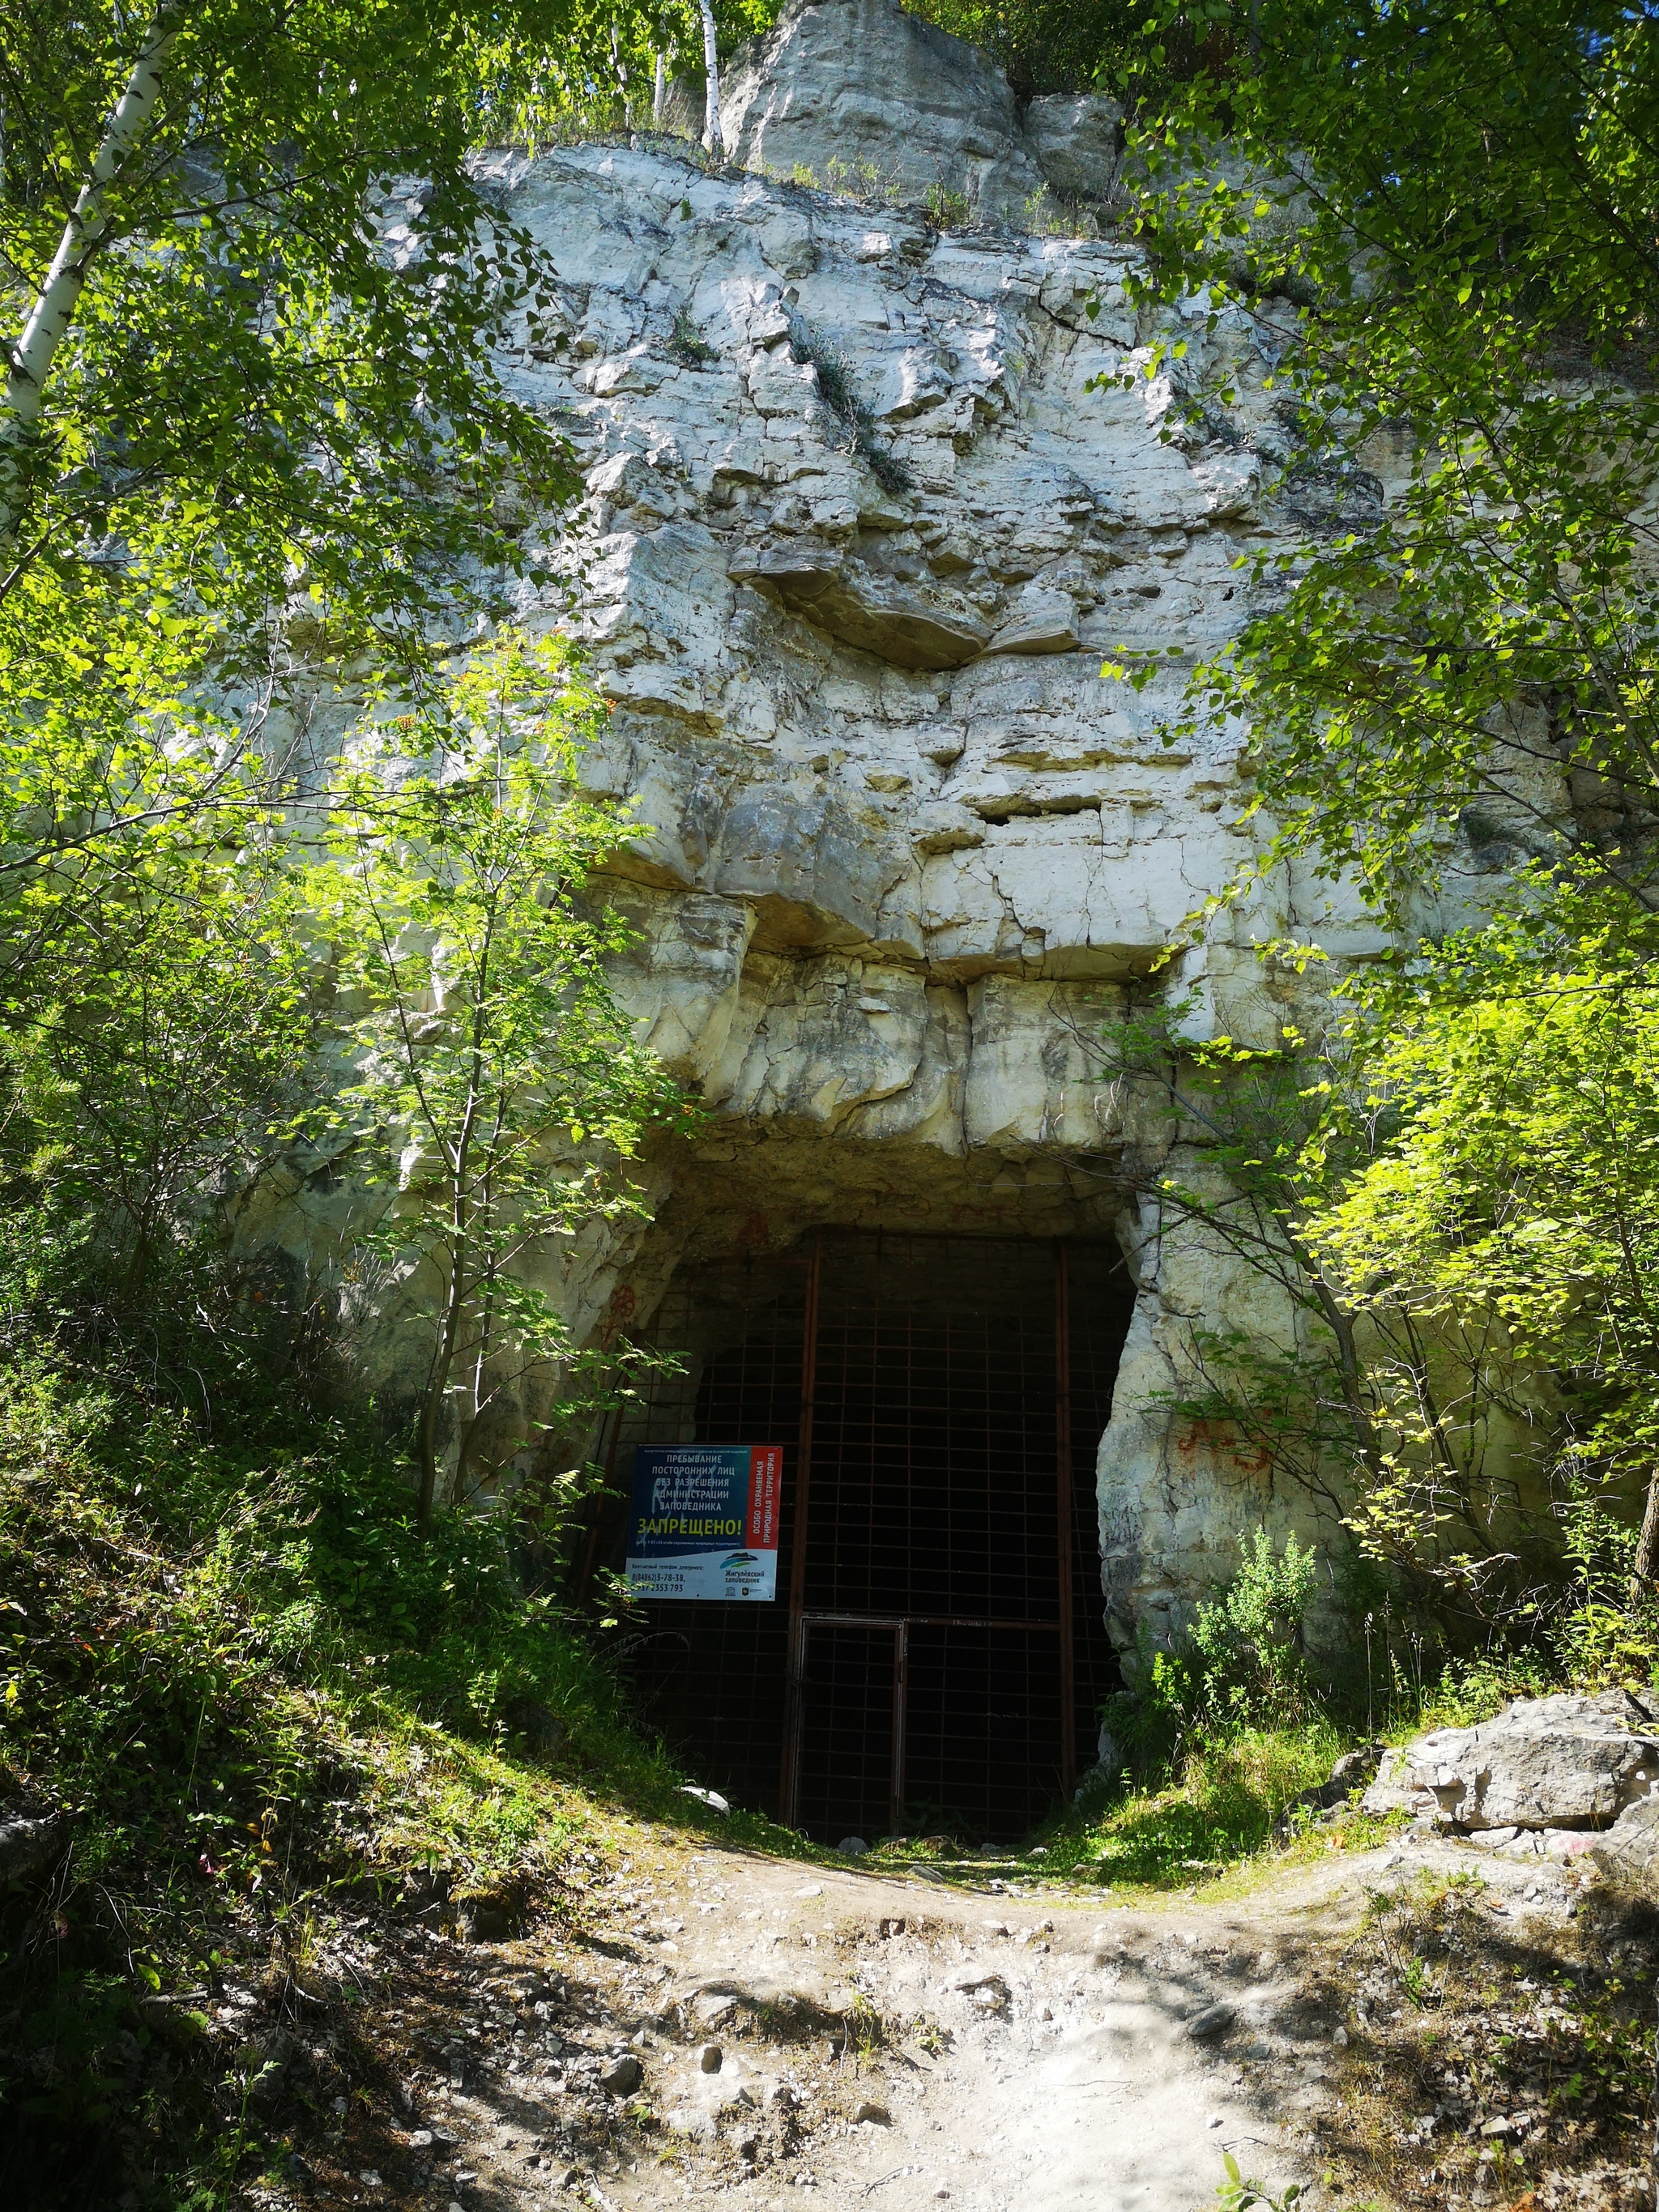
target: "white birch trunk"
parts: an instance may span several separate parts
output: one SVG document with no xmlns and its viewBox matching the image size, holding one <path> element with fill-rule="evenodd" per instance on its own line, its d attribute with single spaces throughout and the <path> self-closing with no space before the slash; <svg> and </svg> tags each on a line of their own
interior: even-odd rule
<svg viewBox="0 0 1659 2212">
<path fill-rule="evenodd" d="M 706 75 L 706 124 L 702 144 L 711 154 L 724 157 L 720 103 L 720 90 L 715 24 L 710 0 L 701 0 Z"/>
<path fill-rule="evenodd" d="M 659 49 L 655 52 L 653 111 L 653 124 L 654 128 L 661 129 L 666 95 L 666 63 L 665 52 Z"/>
<path fill-rule="evenodd" d="M 88 179 L 82 188 L 19 340 L 11 349 L 0 417 L 0 556 L 10 550 L 21 526 L 27 495 L 21 457 L 39 422 L 52 363 L 72 320 L 100 242 L 108 226 L 107 193 L 151 115 L 161 88 L 161 69 L 175 35 L 176 0 L 162 0 L 121 98 L 112 113 Z"/>
</svg>

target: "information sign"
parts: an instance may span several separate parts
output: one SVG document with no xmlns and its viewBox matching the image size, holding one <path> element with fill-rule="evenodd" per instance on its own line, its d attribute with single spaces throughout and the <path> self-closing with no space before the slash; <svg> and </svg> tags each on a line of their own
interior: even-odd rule
<svg viewBox="0 0 1659 2212">
<path fill-rule="evenodd" d="M 782 1450 L 777 1446 L 643 1445 L 635 1448 L 626 1572 L 635 1595 L 660 1600 L 769 1600 L 775 1598 Z"/>
</svg>

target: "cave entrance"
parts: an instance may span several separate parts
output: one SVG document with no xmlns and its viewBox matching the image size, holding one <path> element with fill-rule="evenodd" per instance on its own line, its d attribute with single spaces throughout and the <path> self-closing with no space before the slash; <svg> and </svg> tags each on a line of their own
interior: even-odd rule
<svg viewBox="0 0 1659 2212">
<path fill-rule="evenodd" d="M 739 1257 L 684 1268 L 671 1284 L 649 1334 L 685 1368 L 618 1425 L 624 1486 L 632 1442 L 780 1443 L 784 1454 L 778 1601 L 773 1605 L 652 1602 L 633 1673 L 644 1717 L 701 1780 L 823 1841 L 944 1829 L 974 1839 L 1012 1838 L 1032 1825 L 1094 1759 L 1099 1702 L 1119 1681 L 1103 1621 L 1093 1468 L 1133 1297 L 1120 1252 L 1104 1243 L 820 1231 L 787 1255 Z"/>
</svg>

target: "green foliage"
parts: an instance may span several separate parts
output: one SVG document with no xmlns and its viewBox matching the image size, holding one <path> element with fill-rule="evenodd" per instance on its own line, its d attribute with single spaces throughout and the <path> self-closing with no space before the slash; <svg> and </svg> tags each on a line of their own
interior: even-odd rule
<svg viewBox="0 0 1659 2212">
<path fill-rule="evenodd" d="M 1500 1588 L 1555 1620 L 1580 1665 L 1600 1669 L 1608 1632 L 1595 1608 L 1625 1605 L 1638 1564 L 1632 1529 L 1656 1456 L 1650 1281 L 1658 1218 L 1650 985 L 1619 893 L 1536 877 L 1520 886 L 1514 910 L 1351 986 L 1344 1024 L 1340 1121 L 1368 1129 L 1370 1158 L 1353 1152 L 1304 1213 L 1300 1235 L 1354 1319 L 1376 1407 L 1377 1463 L 1350 1524 L 1377 1557 L 1462 1584 L 1489 1613 Z"/>
<path fill-rule="evenodd" d="M 1251 2208 L 1262 2207 L 1265 2212 L 1289 2212 L 1304 2193 L 1300 2185 L 1291 2183 L 1279 2197 L 1272 2194 L 1258 2181 L 1244 2179 L 1232 2153 L 1224 2153 L 1224 2180 L 1216 2189 L 1225 2212 L 1251 2212 Z"/>
<path fill-rule="evenodd" d="M 1104 1710 L 1108 1731 L 1143 1769 L 1175 1761 L 1193 1744 L 1221 1745 L 1242 1731 L 1295 1728 L 1309 1719 L 1315 1708 L 1302 1640 L 1304 1620 L 1318 1580 L 1317 1553 L 1290 1534 L 1279 1552 L 1262 1526 L 1243 1541 L 1238 1571 L 1212 1601 L 1200 1603 L 1189 1628 L 1173 1646 L 1160 1646 L 1144 1632 L 1136 1656 L 1134 1687 L 1110 1700 Z"/>
<path fill-rule="evenodd" d="M 415 1532 L 404 1473 L 364 1437 L 302 1417 L 303 1455 L 272 1429 L 257 1457 L 209 1445 L 203 1420 L 137 1395 L 65 1382 L 58 1354 L 0 1378 L 0 1783 L 9 1805 L 62 1814 L 71 1854 L 42 1898 L 15 1891 L 0 1904 L 0 2092 L 9 2181 L 42 2202 L 98 2202 L 190 2166 L 216 2136 L 205 2039 L 189 2038 L 186 2009 L 146 2010 L 152 1992 L 176 1993 L 213 1976 L 210 1955 L 279 1944 L 332 1885 L 367 1881 L 387 1892 L 435 1864 L 460 1885 L 544 1879 L 575 1831 L 575 1812 L 545 1772 L 500 1755 L 532 1704 L 563 1724 L 562 1761 L 665 1789 L 629 1741 L 604 1664 L 546 1604 L 523 1595 L 491 1528 L 446 1519 L 428 1541 Z M 142 2100 L 133 2098 L 130 2070 L 163 2033 L 179 2043 L 167 2087 L 150 2075 Z"/>
<path fill-rule="evenodd" d="M 675 359 L 685 367 L 696 369 L 719 359 L 718 349 L 707 343 L 697 331 L 686 310 L 681 309 L 676 315 L 668 349 Z"/>
<path fill-rule="evenodd" d="M 361 676 L 419 674 L 434 629 L 491 605 L 498 579 L 538 567 L 523 525 L 571 483 L 562 441 L 499 381 L 498 349 L 540 315 L 546 275 L 526 237 L 501 222 L 466 165 L 486 94 L 499 100 L 568 20 L 559 5 L 482 6 L 210 0 L 147 14 L 113 5 L 9 13 L 0 35 L 0 81 L 7 118 L 0 210 L 0 320 L 11 343 L 37 326 L 52 284 L 53 344 L 7 381 L 0 423 L 0 890 L 44 855 L 93 851 L 116 825 L 189 818 L 204 797 L 250 806 L 295 737 L 282 697 L 301 668 L 352 657 Z M 155 57 L 157 94 L 100 183 L 91 165 L 140 51 Z"/>
<path fill-rule="evenodd" d="M 678 1091 L 632 1032 L 611 990 L 605 963 L 631 940 L 615 912 L 580 903 L 588 877 L 635 826 L 626 811 L 586 796 L 580 785 L 578 751 L 599 703 L 575 683 L 559 640 L 532 647 L 509 632 L 470 659 L 422 711 L 377 728 L 348 769 L 310 889 L 314 926 L 327 939 L 340 1032 L 352 1054 L 353 1073 L 301 1122 L 337 1156 L 349 1150 L 382 1195 L 375 1241 L 389 1269 L 431 1297 L 436 1340 L 418 1421 L 421 1520 L 433 1511 L 442 1420 L 459 1432 L 456 1494 L 465 1499 L 524 1444 L 523 1421 L 495 1418 L 532 1361 L 573 1363 L 576 1351 L 555 1301 L 535 1279 L 580 1230 L 647 1213 L 646 1200 L 628 1168 L 647 1125 L 681 1111 Z"/>
<path fill-rule="evenodd" d="M 1506 848 L 1574 854 L 1645 903 L 1649 863 L 1638 846 L 1656 768 L 1653 672 L 1659 635 L 1651 503 L 1659 406 L 1650 372 L 1659 275 L 1650 248 L 1658 192 L 1659 51 L 1646 13 L 1553 0 L 1509 0 L 1476 15 L 1439 0 L 1383 9 L 1275 0 L 1270 5 L 1159 10 L 1171 29 L 1209 23 L 1219 65 L 1164 94 L 1139 137 L 1155 187 L 1141 220 L 1159 301 L 1201 282 L 1215 312 L 1196 349 L 1148 365 L 1176 372 L 1200 416 L 1201 387 L 1224 407 L 1240 376 L 1264 377 L 1284 397 L 1285 489 L 1314 522 L 1294 550 L 1250 558 L 1257 611 L 1227 653 L 1199 668 L 1188 690 L 1194 712 L 1248 711 L 1256 737 L 1255 805 L 1273 823 L 1264 861 L 1304 852 L 1331 874 L 1354 869 L 1378 902 L 1402 915 L 1447 855 L 1436 826 L 1463 819 L 1458 864 L 1487 867 Z M 1383 444 L 1400 487 L 1383 505 L 1373 471 Z M 1224 131 L 1233 160 L 1206 165 L 1198 149 Z"/>
<path fill-rule="evenodd" d="M 1301 1790 L 1322 1784 L 1349 1740 L 1341 1727 L 1325 1715 L 1314 1713 L 1294 1725 L 1265 1729 L 1243 1729 L 1194 1737 L 1174 1764 L 1155 1768 L 1139 1779 L 1095 1784 L 1062 1824 L 1046 1833 L 1044 1856 L 1036 1863 L 1048 1877 L 1068 1874 L 1103 1884 L 1181 1887 L 1218 1875 L 1270 1846 L 1277 1818 Z"/>
<path fill-rule="evenodd" d="M 191 820 L 174 818 L 143 831 L 118 866 L 91 863 L 40 869 L 25 878 L 12 908 L 17 961 L 1 1009 L 0 1058 L 11 1103 L 0 1151 L 21 1174 L 14 1200 L 29 1188 L 45 1201 L 36 1233 L 74 1226 L 97 1244 L 99 1271 L 134 1299 L 217 1194 L 249 1179 L 269 1154 L 273 1117 L 292 1106 L 313 1036 L 307 959 L 299 929 L 298 882 L 272 820 L 205 802 Z"/>
<path fill-rule="evenodd" d="M 1140 1011 L 1102 1037 L 1103 1065 L 1135 1091 L 1137 1109 L 1197 1147 L 1178 1175 L 1157 1154 L 1144 1179 L 1161 1217 L 1245 1264 L 1266 1291 L 1249 1331 L 1191 1328 L 1170 1409 L 1245 1471 L 1293 1482 L 1341 1522 L 1412 1603 L 1467 1649 L 1498 1622 L 1564 1625 L 1575 1606 L 1613 1599 L 1604 1562 L 1593 1577 L 1572 1565 L 1567 1522 L 1577 1498 L 1596 1504 L 1604 1552 L 1654 1465 L 1647 1286 L 1656 1206 L 1644 939 L 1607 889 L 1533 877 L 1508 915 L 1349 981 L 1322 1035 L 1285 1024 L 1276 1052 L 1184 1038 L 1185 1001 Z"/>
<path fill-rule="evenodd" d="M 971 202 L 964 192 L 936 180 L 927 187 L 924 200 L 928 212 L 941 229 L 957 228 L 967 227 L 972 214 Z"/>
<path fill-rule="evenodd" d="M 1202 1675 L 1206 1704 L 1228 1723 L 1263 1725 L 1295 1722 L 1306 1710 L 1309 1694 L 1305 1657 L 1300 1642 L 1304 1618 L 1318 1579 L 1317 1554 L 1289 1534 L 1281 1551 L 1275 1553 L 1265 1527 L 1259 1527 L 1243 1548 L 1239 1570 L 1218 1601 L 1199 1605 L 1189 1633 Z"/>
<path fill-rule="evenodd" d="M 1097 86 L 1120 93 L 1139 88 L 1148 70 L 1146 9 L 1131 0 L 1086 0 L 1082 7 L 1062 4 L 1062 0 L 911 0 L 909 11 L 991 53 L 1002 66 L 1020 97 L 1062 91 L 1091 91 Z M 1188 63 L 1184 49 L 1176 47 L 1170 66 L 1178 68 Z"/>
<path fill-rule="evenodd" d="M 214 2051 L 171 2000 L 223 1974 L 257 1979 L 270 1956 L 291 1967 L 309 1916 L 343 1893 L 373 1904 L 513 1891 L 534 1903 L 592 1823 L 587 1789 L 614 1792 L 659 1816 L 684 1808 L 676 1776 L 633 1736 L 602 1644 L 526 1582 L 498 1522 L 444 1513 L 424 1534 L 416 1526 L 407 1468 L 374 1438 L 371 1423 L 330 1419 L 291 1384 L 231 1445 L 209 1437 L 237 1431 L 232 1392 L 216 1395 L 213 1419 L 84 1371 L 47 1350 L 0 1373 L 0 1788 L 9 1808 L 62 1814 L 70 1854 L 49 1886 L 0 1898 L 0 2185 L 32 2204 L 112 2203 L 124 2187 L 161 2188 L 260 2148 L 263 2122 L 245 2112 L 248 2138 L 228 2148 L 212 2105 Z M 133 2069 L 161 2036 L 177 2042 L 168 2070 L 135 2092 Z"/>
<path fill-rule="evenodd" d="M 1350 1285 L 1358 1307 L 1384 1297 L 1425 1326 L 1481 1310 L 1508 1341 L 1495 1355 L 1549 1363 L 1571 1409 L 1575 1452 L 1608 1479 L 1645 1473 L 1659 1444 L 1651 1276 L 1659 1254 L 1659 1118 L 1656 1118 L 1656 1000 L 1644 973 L 1623 962 L 1594 900 L 1559 890 L 1530 910 L 1451 939 L 1404 972 L 1369 984 L 1360 994 L 1367 1094 L 1394 1126 L 1376 1157 L 1322 1212 L 1310 1234 Z"/>
<path fill-rule="evenodd" d="M 572 482 L 562 440 L 499 380 L 501 349 L 535 332 L 550 277 L 527 238 L 502 222 L 468 162 L 477 139 L 527 96 L 552 45 L 580 59 L 572 19 L 558 4 L 428 7 L 219 0 L 187 10 L 167 0 L 152 16 L 116 6 L 27 11 L 0 26 L 0 87 L 6 118 L 0 188 L 0 318 L 10 350 L 0 427 L 0 1138 L 13 1202 L 35 1208 L 33 1289 L 12 1268 L 9 1289 L 25 1302 L 113 1294 L 135 1321 L 160 1279 L 270 1164 L 272 1133 L 291 1117 L 317 1006 L 290 825 L 322 796 L 305 728 L 312 702 L 348 672 L 354 696 L 375 700 L 394 686 L 434 720 L 453 708 L 441 672 L 453 637 L 485 621 L 514 578 L 542 574 L 535 533 Z"/>
<path fill-rule="evenodd" d="M 1227 896 L 1288 859 L 1352 882 L 1410 945 L 1440 889 L 1495 918 L 1371 977 L 1325 1060 L 1330 1109 L 1295 1135 L 1291 1220 L 1300 1252 L 1349 1319 L 1360 1540 L 1407 1575 L 1426 1575 L 1466 1624 L 1547 1620 L 1570 1665 L 1595 1675 L 1644 1664 L 1640 1588 L 1656 1571 L 1652 1547 L 1632 1548 L 1625 1593 L 1567 1553 L 1562 1517 L 1592 1502 L 1607 1531 L 1635 1516 L 1655 1462 L 1648 1393 L 1649 1037 L 1658 617 L 1652 496 L 1659 416 L 1652 368 L 1659 76 L 1653 21 L 1644 11 L 1512 0 L 1474 15 L 1437 0 L 1382 10 L 1281 3 L 1160 10 L 1149 30 L 1133 153 L 1146 167 L 1144 312 L 1204 285 L 1209 319 L 1154 343 L 1144 373 L 1170 380 L 1170 437 L 1215 438 L 1246 384 L 1275 394 L 1276 429 L 1259 441 L 1295 546 L 1247 556 L 1251 613 L 1237 639 L 1195 670 L 1164 733 L 1173 744 L 1228 712 L 1249 716 L 1259 852 Z M 1201 30 L 1212 65 L 1158 77 Z M 1261 1397 L 1241 1357 L 1221 1395 Z M 1151 684 L 1154 661 L 1122 654 L 1110 672 Z M 1330 1456 L 1329 1424 L 1301 1420 Z"/>
</svg>

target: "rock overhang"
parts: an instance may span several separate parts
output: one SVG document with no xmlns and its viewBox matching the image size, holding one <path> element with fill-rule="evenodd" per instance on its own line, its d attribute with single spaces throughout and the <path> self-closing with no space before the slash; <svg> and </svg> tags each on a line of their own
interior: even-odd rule
<svg viewBox="0 0 1659 2212">
<path fill-rule="evenodd" d="M 646 1164 L 657 1220 L 641 1243 L 598 1234 L 548 1279 L 580 1334 L 623 1281 L 645 1303 L 678 1251 L 715 1247 L 757 1214 L 781 1237 L 821 1221 L 927 1227 L 989 1220 L 1011 1235 L 1118 1229 L 1143 1286 L 1102 1467 L 1106 1552 L 1119 1623 L 1171 1617 L 1228 1562 L 1235 1528 L 1281 1510 L 1220 1459 L 1181 1448 L 1167 1407 L 1183 1329 L 1237 1303 L 1224 1267 L 1164 1234 L 1117 1171 L 1124 1150 L 1168 1144 L 1104 1074 L 1091 1039 L 1165 978 L 1194 998 L 1194 1024 L 1270 1042 L 1284 1012 L 1255 974 L 1252 939 L 1309 931 L 1316 902 L 1281 878 L 1189 945 L 1189 920 L 1251 851 L 1243 729 L 1223 725 L 1165 744 L 1160 731 L 1194 657 L 1236 633 L 1252 605 L 1235 562 L 1285 531 L 1262 463 L 1283 441 L 1262 354 L 1241 318 L 1175 315 L 1192 375 L 1224 380 L 1237 396 L 1210 435 L 1169 435 L 1170 376 L 1144 377 L 1162 326 L 1126 296 L 1135 249 L 1098 236 L 945 228 L 922 208 L 857 200 L 780 177 L 707 169 L 660 139 L 490 155 L 481 164 L 508 216 L 535 234 L 556 270 L 559 301 L 545 334 L 523 330 L 505 365 L 516 390 L 570 435 L 583 496 L 547 530 L 559 586 L 520 601 L 525 622 L 573 635 L 613 711 L 582 772 L 592 787 L 634 799 L 648 829 L 605 880 L 638 933 L 617 981 L 641 1032 L 710 1108 L 702 1143 L 655 1147 Z M 991 105 L 1031 143 L 1111 135 L 1103 110 L 1023 117 L 997 93 Z M 775 59 L 826 21 L 894 23 L 884 0 L 792 8 Z M 1102 677 L 1101 660 L 1120 645 L 1159 653 L 1166 665 L 1144 693 Z M 805 130 L 805 106 L 757 92 L 738 124 Z"/>
</svg>

